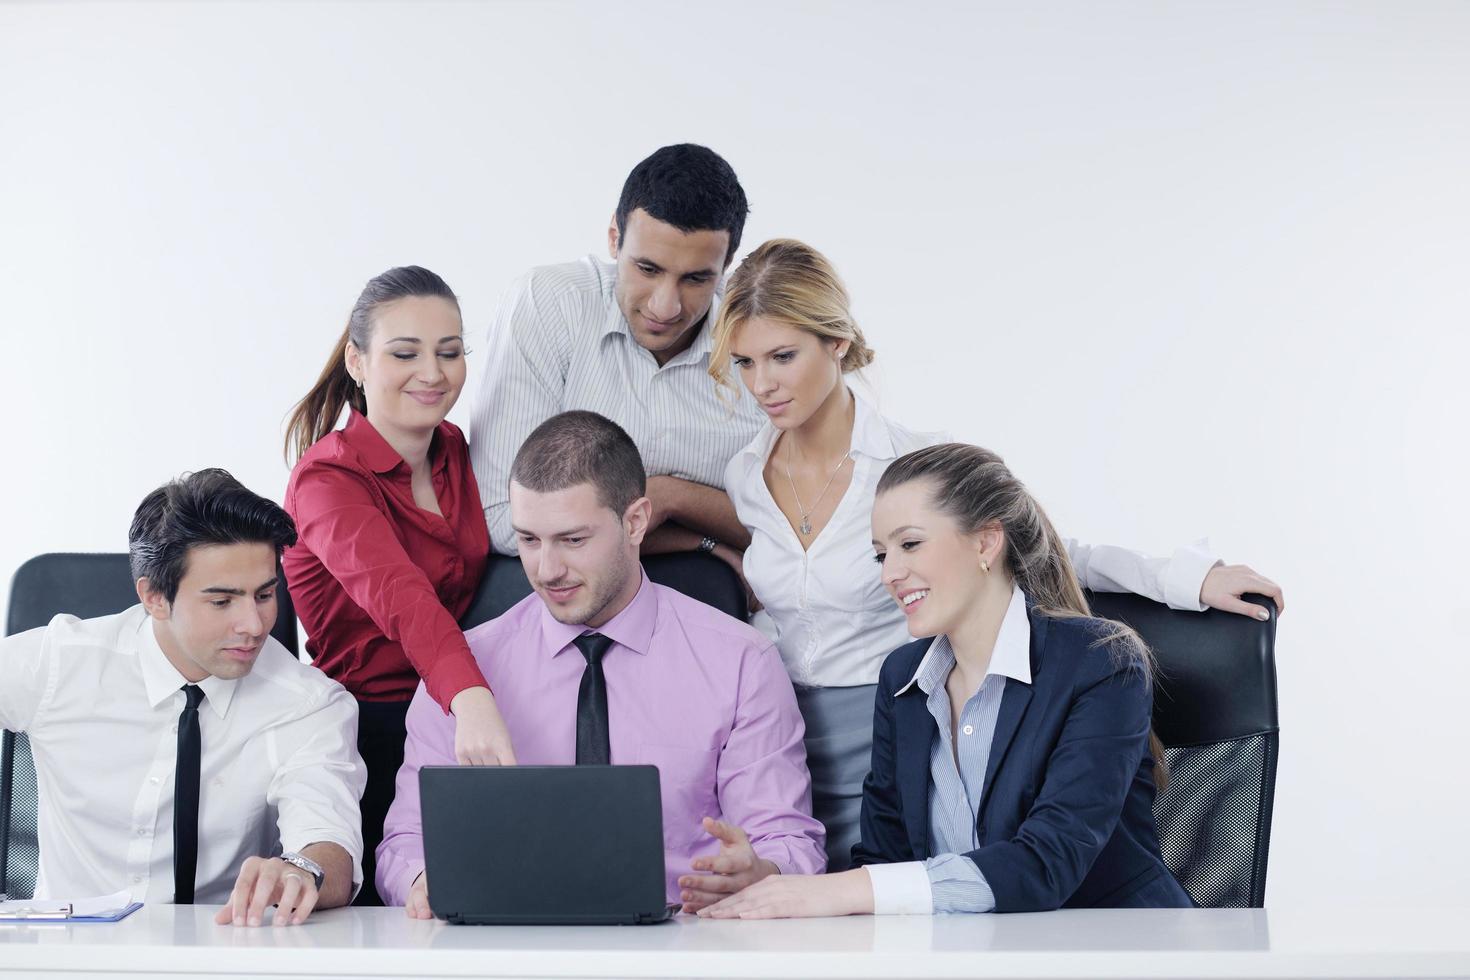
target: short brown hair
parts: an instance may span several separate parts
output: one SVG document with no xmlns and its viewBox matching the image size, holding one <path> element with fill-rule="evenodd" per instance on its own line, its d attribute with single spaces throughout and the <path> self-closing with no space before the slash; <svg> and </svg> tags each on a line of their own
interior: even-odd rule
<svg viewBox="0 0 1470 980">
<path fill-rule="evenodd" d="M 535 429 L 520 447 L 512 464 L 510 479 L 525 488 L 541 493 L 558 491 L 589 482 L 597 492 L 599 502 L 621 516 L 632 502 L 645 495 L 646 476 L 638 449 L 626 432 L 614 422 L 595 412 L 576 409 L 553 416 Z"/>
</svg>

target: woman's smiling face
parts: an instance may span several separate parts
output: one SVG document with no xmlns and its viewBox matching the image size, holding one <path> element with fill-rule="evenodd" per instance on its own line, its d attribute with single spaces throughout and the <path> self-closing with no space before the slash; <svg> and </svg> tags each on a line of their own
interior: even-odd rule
<svg viewBox="0 0 1470 980">
<path fill-rule="evenodd" d="M 918 478 L 889 489 L 876 498 L 872 515 L 873 545 L 885 587 L 904 612 L 911 636 L 924 637 L 952 633 L 980 601 L 985 579 L 980 565 L 981 551 L 977 535 L 963 532 L 956 520 L 934 505 L 932 481 Z"/>
<path fill-rule="evenodd" d="M 459 397 L 466 379 L 465 355 L 460 314 L 455 304 L 438 296 L 409 296 L 382 305 L 373 313 L 373 327 L 366 353 L 349 344 L 346 361 L 350 375 L 361 382 L 370 420 L 379 431 L 419 432 L 435 427 L 444 420 Z"/>
</svg>

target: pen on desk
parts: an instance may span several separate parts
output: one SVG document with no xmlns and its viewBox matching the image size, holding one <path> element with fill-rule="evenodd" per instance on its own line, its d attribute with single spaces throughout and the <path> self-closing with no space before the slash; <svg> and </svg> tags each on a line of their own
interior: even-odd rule
<svg viewBox="0 0 1470 980">
<path fill-rule="evenodd" d="M 10 916 L 17 919 L 40 919 L 53 920 L 70 918 L 72 914 L 72 906 L 68 904 L 63 906 L 48 908 L 23 907 L 12 911 Z"/>
</svg>

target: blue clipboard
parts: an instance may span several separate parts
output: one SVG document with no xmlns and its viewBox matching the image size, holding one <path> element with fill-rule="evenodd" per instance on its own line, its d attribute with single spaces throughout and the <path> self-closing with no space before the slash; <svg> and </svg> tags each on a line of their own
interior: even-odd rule
<svg viewBox="0 0 1470 980">
<path fill-rule="evenodd" d="M 143 907 L 143 903 L 135 901 L 123 907 L 100 915 L 78 916 L 73 916 L 61 921 L 72 922 L 117 922 Z"/>
</svg>

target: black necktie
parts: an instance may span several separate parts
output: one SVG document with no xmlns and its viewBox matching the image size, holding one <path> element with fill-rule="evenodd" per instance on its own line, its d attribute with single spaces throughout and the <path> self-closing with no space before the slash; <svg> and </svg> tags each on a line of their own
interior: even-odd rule
<svg viewBox="0 0 1470 980">
<path fill-rule="evenodd" d="M 576 764 L 610 764 L 610 754 L 607 696 L 602 657 L 613 641 L 608 637 L 595 632 L 577 637 L 573 642 L 582 653 L 587 662 L 580 684 L 577 705 Z"/>
<path fill-rule="evenodd" d="M 178 722 L 174 817 L 174 848 L 175 904 L 193 904 L 194 899 L 198 841 L 198 819 L 201 742 L 198 708 L 205 695 L 201 688 L 193 684 L 182 687 L 186 695 L 186 703 Z"/>
</svg>

